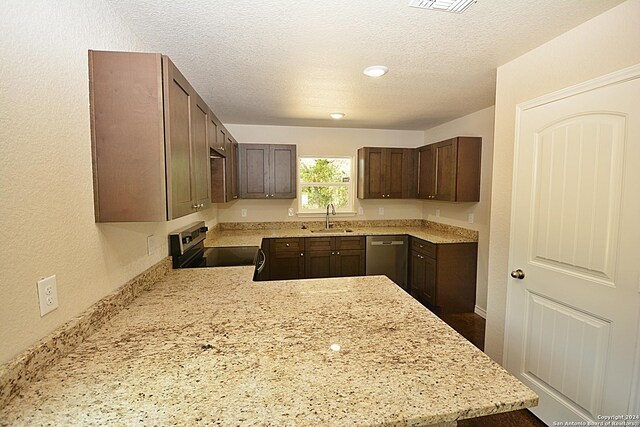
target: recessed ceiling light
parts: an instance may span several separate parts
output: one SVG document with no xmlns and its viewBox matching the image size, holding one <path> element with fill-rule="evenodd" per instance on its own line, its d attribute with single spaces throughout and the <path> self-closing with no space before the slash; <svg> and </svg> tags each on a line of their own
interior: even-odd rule
<svg viewBox="0 0 640 427">
<path fill-rule="evenodd" d="M 364 69 L 363 72 L 366 75 L 372 77 L 378 77 L 382 76 L 388 72 L 389 71 L 388 67 L 380 65 L 374 65 L 376 66 L 371 66 Z"/>
<path fill-rule="evenodd" d="M 465 11 L 470 5 L 476 2 L 476 0 L 409 0 L 409 6 L 419 8 L 436 10 L 449 12 L 456 13 L 461 13 Z"/>
<path fill-rule="evenodd" d="M 330 116 L 334 119 L 342 119 L 345 115 L 344 113 L 336 112 L 335 113 L 331 113 Z"/>
</svg>

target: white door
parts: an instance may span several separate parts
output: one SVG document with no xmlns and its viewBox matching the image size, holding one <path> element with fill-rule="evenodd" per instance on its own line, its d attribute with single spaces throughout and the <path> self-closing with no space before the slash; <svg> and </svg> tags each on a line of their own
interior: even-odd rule
<svg viewBox="0 0 640 427">
<path fill-rule="evenodd" d="M 514 170 L 513 220 L 510 251 L 510 270 L 522 270 L 524 278 L 511 278 L 508 285 L 505 354 L 505 363 L 508 370 L 540 395 L 540 405 L 532 411 L 550 426 L 555 421 L 599 421 L 598 416 L 633 414 L 638 408 L 635 389 L 640 293 L 640 67 L 633 67 L 634 72 L 607 78 L 521 106 Z"/>
</svg>

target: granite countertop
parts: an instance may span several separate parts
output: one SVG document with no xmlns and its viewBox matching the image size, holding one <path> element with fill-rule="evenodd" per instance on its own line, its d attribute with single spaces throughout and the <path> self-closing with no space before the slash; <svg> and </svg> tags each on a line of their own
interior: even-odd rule
<svg viewBox="0 0 640 427">
<path fill-rule="evenodd" d="M 253 267 L 222 268 L 174 270 L 140 296 L 13 399 L 7 407 L 0 409 L 0 425 L 362 425 L 428 425 L 536 406 L 537 396 L 503 369 L 384 276 L 267 282 L 252 282 Z M 340 346 L 339 352 L 330 349 L 335 343 Z"/>
<path fill-rule="evenodd" d="M 293 228 L 280 229 L 236 230 L 213 231 L 208 234 L 205 246 L 212 247 L 241 246 L 260 246 L 263 238 L 319 237 L 334 236 L 355 236 L 378 235 L 402 235 L 406 234 L 415 237 L 437 244 L 448 243 L 459 243 L 476 242 L 476 239 L 449 232 L 435 230 L 423 227 L 348 227 L 353 232 L 315 233 L 309 229 Z"/>
</svg>

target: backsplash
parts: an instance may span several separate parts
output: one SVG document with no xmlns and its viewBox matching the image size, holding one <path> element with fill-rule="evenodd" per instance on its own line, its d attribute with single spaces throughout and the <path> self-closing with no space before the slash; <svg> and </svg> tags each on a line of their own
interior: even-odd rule
<svg viewBox="0 0 640 427">
<path fill-rule="evenodd" d="M 356 228 L 379 227 L 404 227 L 411 228 L 416 227 L 425 228 L 439 232 L 450 233 L 477 241 L 478 237 L 478 231 L 432 221 L 419 219 L 395 219 L 393 220 L 337 220 L 333 221 L 333 228 Z M 225 231 L 277 230 L 292 229 L 300 229 L 304 227 L 310 229 L 315 229 L 324 228 L 326 222 L 322 221 L 275 221 L 271 222 L 234 222 L 218 223 L 209 230 L 209 239 L 214 233 Z"/>
</svg>

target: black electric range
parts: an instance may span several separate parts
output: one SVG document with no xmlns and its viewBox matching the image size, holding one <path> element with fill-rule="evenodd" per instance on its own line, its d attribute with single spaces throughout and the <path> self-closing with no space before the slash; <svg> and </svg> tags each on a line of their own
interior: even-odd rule
<svg viewBox="0 0 640 427">
<path fill-rule="evenodd" d="M 170 253 L 173 259 L 173 268 L 197 268 L 239 266 L 256 266 L 256 275 L 264 268 L 265 256 L 263 251 L 257 246 L 221 247 L 204 247 L 207 229 L 204 222 L 198 222 L 169 234 L 170 248 Z"/>
</svg>

